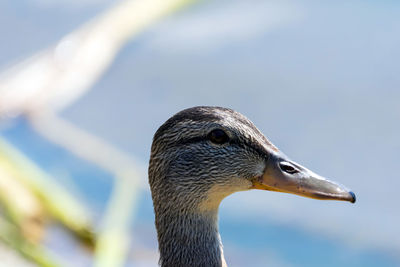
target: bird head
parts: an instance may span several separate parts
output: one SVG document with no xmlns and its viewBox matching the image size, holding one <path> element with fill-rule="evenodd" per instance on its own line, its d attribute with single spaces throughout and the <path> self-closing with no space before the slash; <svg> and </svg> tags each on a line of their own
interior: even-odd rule
<svg viewBox="0 0 400 267">
<path fill-rule="evenodd" d="M 221 200 L 231 193 L 252 189 L 257 189 L 290 193 L 316 199 L 328 199 L 355 202 L 355 195 L 343 186 L 322 177 L 289 159 L 262 134 L 251 121 L 241 114 L 230 109 L 218 107 L 194 107 L 179 112 L 164 123 L 157 131 L 153 140 L 149 170 L 149 180 L 155 202 L 184 203 L 188 206 L 202 211 L 217 209 Z"/>
</svg>

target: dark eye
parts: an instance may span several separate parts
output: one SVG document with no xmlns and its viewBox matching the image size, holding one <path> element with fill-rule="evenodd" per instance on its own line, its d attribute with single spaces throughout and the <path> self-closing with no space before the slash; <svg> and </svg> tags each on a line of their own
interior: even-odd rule
<svg viewBox="0 0 400 267">
<path fill-rule="evenodd" d="M 291 165 L 290 163 L 286 162 L 280 162 L 279 164 L 282 171 L 283 171 L 290 174 L 298 173 L 299 172 L 298 169 Z"/>
<path fill-rule="evenodd" d="M 223 130 L 219 129 L 215 129 L 209 133 L 208 137 L 210 141 L 216 144 L 223 144 L 229 141 L 229 136 Z"/>
</svg>

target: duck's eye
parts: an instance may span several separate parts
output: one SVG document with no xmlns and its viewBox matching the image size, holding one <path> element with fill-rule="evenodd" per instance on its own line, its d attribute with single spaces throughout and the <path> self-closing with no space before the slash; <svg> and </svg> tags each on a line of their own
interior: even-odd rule
<svg viewBox="0 0 400 267">
<path fill-rule="evenodd" d="M 215 129 L 209 133 L 208 137 L 210 141 L 216 144 L 223 144 L 229 141 L 229 137 L 226 133 L 226 132 L 220 129 Z"/>
<path fill-rule="evenodd" d="M 298 173 L 300 171 L 289 163 L 287 162 L 280 162 L 279 164 L 282 171 L 283 171 L 290 174 Z"/>
</svg>

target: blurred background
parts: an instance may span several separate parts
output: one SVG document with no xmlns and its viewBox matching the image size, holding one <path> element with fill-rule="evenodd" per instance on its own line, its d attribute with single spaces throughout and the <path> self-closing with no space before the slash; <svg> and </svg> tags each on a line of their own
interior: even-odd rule
<svg viewBox="0 0 400 267">
<path fill-rule="evenodd" d="M 225 0 L 212 1 L 158 0 L 67 0 L 0 1 L 0 242 L 0 266 L 157 266 L 157 244 L 152 205 L 147 179 L 147 166 L 153 133 L 164 121 L 182 109 L 198 105 L 216 105 L 235 109 L 250 118 L 270 140 L 292 159 L 318 173 L 351 188 L 357 194 L 357 203 L 318 201 L 280 193 L 256 191 L 236 193 L 223 201 L 220 210 L 220 229 L 228 266 L 400 266 L 399 160 L 400 142 L 400 74 L 400 2 L 388 1 Z"/>
</svg>

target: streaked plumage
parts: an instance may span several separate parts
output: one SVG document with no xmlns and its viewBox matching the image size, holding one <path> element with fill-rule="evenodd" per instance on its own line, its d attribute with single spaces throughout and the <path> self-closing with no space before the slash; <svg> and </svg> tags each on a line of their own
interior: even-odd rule
<svg viewBox="0 0 400 267">
<path fill-rule="evenodd" d="M 263 134 L 246 117 L 230 109 L 218 107 L 195 107 L 181 111 L 165 122 L 156 132 L 153 141 L 149 169 L 149 179 L 155 211 L 155 220 L 158 236 L 161 266 L 221 266 L 225 264 L 220 237 L 218 231 L 218 207 L 223 198 L 235 192 L 257 188 L 292 193 L 320 199 L 333 199 L 355 201 L 354 194 L 339 186 L 320 177 L 290 160 L 265 138 Z"/>
</svg>

